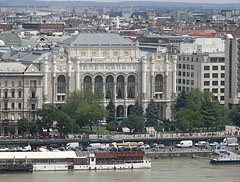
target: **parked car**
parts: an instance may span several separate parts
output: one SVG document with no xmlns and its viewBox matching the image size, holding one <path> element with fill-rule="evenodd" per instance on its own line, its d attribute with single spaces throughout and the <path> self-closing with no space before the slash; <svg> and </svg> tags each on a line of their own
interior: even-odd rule
<svg viewBox="0 0 240 182">
<path fill-rule="evenodd" d="M 181 148 L 188 148 L 193 146 L 193 144 L 192 140 L 184 140 L 179 143 L 181 144 L 177 144 L 176 147 Z"/>
<path fill-rule="evenodd" d="M 214 142 L 209 144 L 211 147 L 215 147 L 219 145 L 219 143 L 218 142 Z"/>
<path fill-rule="evenodd" d="M 163 144 L 159 144 L 154 148 L 159 149 L 165 148 L 165 145 Z"/>
<path fill-rule="evenodd" d="M 206 143 L 202 143 L 198 146 L 201 148 L 205 148 L 206 149 L 210 148 L 210 146 L 208 142 L 204 142 Z"/>
<path fill-rule="evenodd" d="M 9 149 L 10 148 L 0 148 L 0 152 L 7 152 Z"/>
<path fill-rule="evenodd" d="M 196 143 L 195 146 L 202 148 L 209 148 L 209 146 L 210 146 L 208 142 L 204 141 L 199 141 L 196 146 Z"/>
<path fill-rule="evenodd" d="M 150 145 L 152 147 L 150 148 L 154 148 L 159 144 L 156 143 L 154 143 Z"/>
<path fill-rule="evenodd" d="M 146 144 L 143 145 L 138 148 L 146 150 L 144 149 L 150 149 L 151 148 L 150 145 Z"/>
</svg>

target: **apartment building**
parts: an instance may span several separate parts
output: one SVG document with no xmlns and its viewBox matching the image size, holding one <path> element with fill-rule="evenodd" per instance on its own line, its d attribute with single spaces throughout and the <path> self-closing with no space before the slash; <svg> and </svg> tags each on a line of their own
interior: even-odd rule
<svg viewBox="0 0 240 182">
<path fill-rule="evenodd" d="M 39 70 L 33 65 L 26 66 L 18 62 L 0 62 L 0 133 L 3 135 L 8 135 L 8 126 L 14 126 L 17 134 L 18 130 L 17 129 L 17 121 L 22 118 L 28 118 L 31 122 L 35 121 L 36 117 L 36 110 L 42 107 L 42 80 L 43 76 Z"/>
</svg>

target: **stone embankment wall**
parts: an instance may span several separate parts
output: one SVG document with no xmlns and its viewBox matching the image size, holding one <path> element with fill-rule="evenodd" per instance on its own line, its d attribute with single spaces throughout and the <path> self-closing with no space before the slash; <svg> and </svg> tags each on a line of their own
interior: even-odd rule
<svg viewBox="0 0 240 182">
<path fill-rule="evenodd" d="M 154 152 L 146 152 L 146 155 L 145 156 L 152 159 L 164 158 L 168 158 L 183 157 L 192 158 L 199 157 L 203 157 L 210 158 L 213 154 L 213 152 L 211 151 L 197 151 L 191 152 L 193 151 L 185 152 L 161 152 L 163 151 L 159 152 L 158 151 Z"/>
</svg>

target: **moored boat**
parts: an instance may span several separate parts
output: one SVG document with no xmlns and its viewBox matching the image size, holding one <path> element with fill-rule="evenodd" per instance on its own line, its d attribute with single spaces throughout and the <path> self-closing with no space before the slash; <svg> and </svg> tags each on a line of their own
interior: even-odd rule
<svg viewBox="0 0 240 182">
<path fill-rule="evenodd" d="M 237 154 L 233 152 L 226 150 L 222 150 L 223 149 L 219 150 L 215 150 L 214 153 L 218 155 L 218 156 L 210 160 L 210 163 L 213 164 L 240 164 L 240 155 Z"/>
<path fill-rule="evenodd" d="M 0 163 L 5 165 L 14 164 L 28 164 L 33 166 L 33 171 L 65 171 L 73 169 L 74 170 L 92 170 L 115 169 L 130 169 L 147 168 L 151 168 L 151 160 L 144 158 L 145 152 L 140 150 L 138 151 L 100 151 L 96 152 L 76 151 L 47 152 L 0 152 Z"/>
</svg>

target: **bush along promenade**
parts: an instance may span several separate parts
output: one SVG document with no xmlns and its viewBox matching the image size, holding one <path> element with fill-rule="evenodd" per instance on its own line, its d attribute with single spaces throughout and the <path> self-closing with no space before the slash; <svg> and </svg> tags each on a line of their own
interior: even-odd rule
<svg viewBox="0 0 240 182">
<path fill-rule="evenodd" d="M 18 122 L 18 135 L 20 135 L 24 138 L 29 136 L 33 137 L 51 137 L 66 138 L 69 134 L 87 137 L 96 134 L 98 137 L 102 135 L 109 136 L 128 134 L 136 135 L 143 134 L 147 137 L 159 136 L 163 136 L 167 133 L 176 133 L 178 137 L 183 133 L 193 133 L 216 132 L 220 132 L 224 130 L 224 126 L 230 124 L 240 126 L 240 108 L 236 108 L 230 111 L 220 104 L 211 92 L 207 91 L 202 92 L 195 88 L 192 92 L 181 92 L 176 98 L 171 107 L 173 115 L 173 121 L 168 120 L 160 117 L 161 114 L 154 99 L 151 99 L 145 111 L 143 109 L 140 102 L 136 100 L 134 107 L 129 113 L 128 118 L 123 118 L 121 121 L 117 120 L 115 104 L 113 100 L 110 100 L 106 108 L 103 105 L 103 98 L 102 94 L 97 94 L 87 91 L 76 91 L 69 95 L 65 103 L 61 107 L 57 108 L 52 104 L 45 105 L 37 111 L 38 118 L 36 122 L 30 122 L 25 118 L 20 119 Z M 9 132 L 11 136 L 15 136 L 13 129 L 9 128 Z M 151 132 L 149 132 L 148 128 L 152 128 Z M 126 132 L 125 128 L 129 128 L 127 133 Z"/>
</svg>

